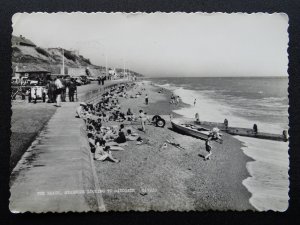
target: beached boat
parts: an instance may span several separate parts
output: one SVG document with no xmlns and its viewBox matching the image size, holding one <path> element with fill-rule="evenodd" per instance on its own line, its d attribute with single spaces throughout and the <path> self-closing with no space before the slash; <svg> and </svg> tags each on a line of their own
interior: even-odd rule
<svg viewBox="0 0 300 225">
<path fill-rule="evenodd" d="M 195 137 L 203 139 L 208 139 L 210 132 L 210 130 L 198 125 L 193 124 L 186 121 L 182 119 L 177 118 L 171 120 L 172 127 L 175 131 L 176 130 L 181 133 Z"/>
</svg>

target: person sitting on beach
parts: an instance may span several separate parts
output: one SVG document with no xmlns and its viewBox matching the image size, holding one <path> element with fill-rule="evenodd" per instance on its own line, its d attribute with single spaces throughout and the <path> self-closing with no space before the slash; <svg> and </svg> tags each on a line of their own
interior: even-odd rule
<svg viewBox="0 0 300 225">
<path fill-rule="evenodd" d="M 128 108 L 126 115 L 127 115 L 127 119 L 130 120 L 132 119 L 133 113 L 132 113 L 130 108 Z"/>
<path fill-rule="evenodd" d="M 130 108 L 129 107 L 126 114 L 129 116 L 129 115 L 133 115 L 133 113 L 132 113 Z"/>
<path fill-rule="evenodd" d="M 81 103 L 80 104 L 77 108 L 76 111 L 77 117 L 82 118 L 82 116 L 86 114 L 86 103 L 83 102 Z"/>
<path fill-rule="evenodd" d="M 126 138 L 124 130 L 124 124 L 121 124 L 120 127 L 118 135 L 119 136 L 115 139 L 113 140 L 117 143 L 124 143 L 126 142 Z"/>
<path fill-rule="evenodd" d="M 135 141 L 139 138 L 137 134 L 133 134 L 131 130 L 132 129 L 127 129 L 126 138 L 127 141 Z"/>
<path fill-rule="evenodd" d="M 104 132 L 103 132 L 100 130 L 96 132 L 95 135 L 94 134 L 96 140 L 104 140 Z"/>
<path fill-rule="evenodd" d="M 214 127 L 210 132 L 209 137 L 213 140 L 221 140 L 222 142 L 221 133 L 220 135 L 220 130 L 216 127 Z"/>
<path fill-rule="evenodd" d="M 172 93 L 171 97 L 170 104 L 174 104 L 175 100 L 175 97 Z"/>
<path fill-rule="evenodd" d="M 119 112 L 117 121 L 120 122 L 124 122 L 122 121 L 126 120 L 125 114 L 123 112 Z"/>
<path fill-rule="evenodd" d="M 96 146 L 94 156 L 94 160 L 104 161 L 108 159 L 109 160 L 117 163 L 121 161 L 113 157 L 109 146 L 105 146 L 106 143 L 105 140 L 101 140 L 96 142 Z"/>
<path fill-rule="evenodd" d="M 108 122 L 109 120 L 108 116 L 106 115 L 108 114 L 103 113 L 102 116 L 103 122 Z"/>
<path fill-rule="evenodd" d="M 212 148 L 210 144 L 210 140 L 208 138 L 205 142 L 205 146 L 206 150 L 208 153 L 204 158 L 204 160 L 209 160 L 211 155 L 212 155 L 212 150 L 211 152 Z"/>
<path fill-rule="evenodd" d="M 95 133 L 100 130 L 102 125 L 101 120 L 99 121 L 98 119 L 97 121 L 93 120 L 92 125 L 94 126 L 95 132 Z"/>
<path fill-rule="evenodd" d="M 93 135 L 96 133 L 96 129 L 95 128 L 92 124 L 88 124 L 87 127 L 87 131 L 88 135 L 89 133 Z"/>
<path fill-rule="evenodd" d="M 88 133 L 87 138 L 88 136 L 88 140 L 91 150 L 91 152 L 94 153 L 95 149 L 95 141 L 94 137 L 92 133 Z"/>
<path fill-rule="evenodd" d="M 118 135 L 115 129 L 113 128 L 108 128 L 104 136 L 104 139 L 107 141 L 112 141 L 118 137 Z"/>
</svg>

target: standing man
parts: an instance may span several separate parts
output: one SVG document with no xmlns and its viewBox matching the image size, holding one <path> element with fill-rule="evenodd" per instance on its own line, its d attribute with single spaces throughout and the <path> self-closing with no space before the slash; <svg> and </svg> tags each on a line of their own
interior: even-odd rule
<svg viewBox="0 0 300 225">
<path fill-rule="evenodd" d="M 144 110 L 139 110 L 139 117 L 141 121 L 142 129 L 143 132 L 146 132 L 145 124 L 146 120 L 146 117 L 143 111 Z"/>
<path fill-rule="evenodd" d="M 34 103 L 35 105 L 37 102 L 37 89 L 35 86 L 33 95 Z"/>
<path fill-rule="evenodd" d="M 56 105 L 57 107 L 61 107 L 61 96 L 63 85 L 61 81 L 60 76 L 58 76 L 55 81 L 56 91 Z"/>
<path fill-rule="evenodd" d="M 30 88 L 26 91 L 26 95 L 28 96 L 28 103 L 32 102 L 31 101 L 31 89 Z"/>
<path fill-rule="evenodd" d="M 194 102 L 194 107 L 196 104 L 197 99 L 195 97 Z"/>
<path fill-rule="evenodd" d="M 61 98 L 62 102 L 65 102 L 66 101 L 65 97 L 66 99 L 66 79 L 62 77 L 61 76 L 60 80 L 62 84 L 61 93 Z"/>
<path fill-rule="evenodd" d="M 100 85 L 100 80 L 101 80 L 100 76 L 98 76 L 97 81 L 98 81 L 98 85 Z"/>
<path fill-rule="evenodd" d="M 51 84 L 50 82 L 51 88 L 51 103 L 55 103 L 56 101 L 56 97 L 57 93 L 56 89 L 57 89 L 55 84 L 55 80 L 51 80 Z"/>
<path fill-rule="evenodd" d="M 76 85 L 73 79 L 74 78 L 72 78 L 69 85 L 69 93 L 68 91 L 69 96 L 69 100 L 70 102 L 74 102 L 74 94 L 76 89 Z"/>
<path fill-rule="evenodd" d="M 44 104 L 46 101 L 46 88 L 43 88 L 42 91 L 42 100 Z"/>
<path fill-rule="evenodd" d="M 145 100 L 145 104 L 148 105 L 149 99 L 148 100 L 148 95 L 146 93 Z"/>
</svg>

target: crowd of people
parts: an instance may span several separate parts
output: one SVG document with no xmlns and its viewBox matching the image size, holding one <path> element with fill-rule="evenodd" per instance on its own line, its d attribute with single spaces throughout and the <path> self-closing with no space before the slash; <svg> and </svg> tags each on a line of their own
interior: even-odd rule
<svg viewBox="0 0 300 225">
<path fill-rule="evenodd" d="M 93 104 L 89 104 L 82 101 L 76 111 L 77 117 L 81 118 L 85 121 L 88 139 L 91 150 L 94 156 L 94 160 L 98 160 L 102 161 L 107 160 L 114 162 L 118 162 L 120 161 L 112 156 L 112 151 L 122 151 L 124 146 L 126 146 L 128 141 L 136 141 L 136 144 L 142 144 L 143 140 L 134 130 L 131 126 L 125 127 L 124 123 L 127 121 L 140 121 L 142 126 L 141 130 L 145 132 L 146 131 L 145 124 L 149 120 L 146 114 L 141 110 L 139 111 L 139 115 L 134 115 L 129 107 L 127 112 L 121 112 L 120 106 L 118 98 L 128 98 L 127 89 L 136 84 L 122 84 L 120 85 L 109 88 L 105 93 L 103 93 L 97 103 Z M 122 122 L 118 125 L 114 125 L 108 126 L 108 121 Z"/>
<path fill-rule="evenodd" d="M 77 87 L 76 82 L 74 78 L 69 78 L 67 79 L 62 76 L 58 76 L 54 79 L 52 79 L 48 80 L 46 86 L 41 90 L 42 92 L 42 101 L 45 102 L 52 103 L 56 103 L 56 106 L 59 107 L 61 106 L 61 102 L 65 102 L 67 101 L 66 97 L 68 92 L 69 101 L 73 103 L 75 99 L 74 97 L 77 92 Z M 32 88 L 34 89 L 29 88 L 26 92 L 26 96 L 28 96 L 28 102 L 30 102 L 37 103 L 38 95 L 37 90 L 38 92 L 38 88 Z"/>
<path fill-rule="evenodd" d="M 135 83 L 127 83 L 114 86 L 107 89 L 100 97 L 97 102 L 92 104 L 90 103 L 81 102 L 79 106 L 76 110 L 77 117 L 82 118 L 86 125 L 87 137 L 91 151 L 95 160 L 104 161 L 119 162 L 121 161 L 113 156 L 113 151 L 123 151 L 125 146 L 127 146 L 129 141 L 136 141 L 136 144 L 139 145 L 147 142 L 147 140 L 140 137 L 136 130 L 131 126 L 131 122 L 140 122 L 141 126 L 140 131 L 146 132 L 146 123 L 150 124 L 151 122 L 145 111 L 139 109 L 139 113 L 135 115 L 129 107 L 126 111 L 122 111 L 119 102 L 119 98 L 137 98 L 143 95 L 141 91 L 139 91 L 135 94 L 128 95 L 128 89 L 131 88 L 135 89 Z M 211 130 L 209 137 L 205 142 L 205 148 L 208 154 L 204 158 L 204 160 L 210 160 L 212 153 L 212 147 L 209 142 L 212 140 L 222 140 L 219 129 L 215 128 Z M 179 102 L 180 98 L 173 95 L 171 99 L 175 102 Z M 168 143 L 177 147 L 182 147 L 176 143 L 171 141 L 164 143 Z M 145 93 L 145 104 L 148 104 L 149 96 Z M 198 112 L 195 116 L 196 121 L 200 121 Z"/>
<path fill-rule="evenodd" d="M 105 81 L 108 79 L 107 76 L 98 76 L 97 81 L 98 81 L 98 85 L 104 85 Z"/>
</svg>

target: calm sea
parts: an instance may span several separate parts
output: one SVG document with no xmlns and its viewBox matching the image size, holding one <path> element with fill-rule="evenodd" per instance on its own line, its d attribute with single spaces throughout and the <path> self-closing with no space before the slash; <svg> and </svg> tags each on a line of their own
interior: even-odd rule
<svg viewBox="0 0 300 225">
<path fill-rule="evenodd" d="M 234 77 L 228 78 L 214 78 L 155 78 L 147 79 L 160 86 L 173 91 L 175 95 L 180 96 L 183 102 L 189 106 L 173 111 L 185 117 L 194 118 L 195 113 L 198 112 L 201 120 L 219 122 L 223 122 L 226 117 L 229 121 L 229 126 L 235 126 L 252 128 L 254 123 L 258 124 L 258 129 L 265 132 L 281 134 L 284 129 L 288 129 L 288 78 L 280 77 L 273 77 L 267 78 L 263 77 L 247 78 Z M 253 206 L 259 210 L 269 210 L 283 211 L 287 209 L 288 205 L 288 193 L 289 187 L 288 170 L 289 166 L 288 149 L 288 143 L 279 142 L 241 137 L 237 137 L 246 145 L 243 149 L 244 153 L 255 160 L 247 164 L 247 168 L 251 176 L 242 182 L 252 194 L 250 202 Z M 193 105 L 196 98 L 196 106 Z"/>
</svg>

